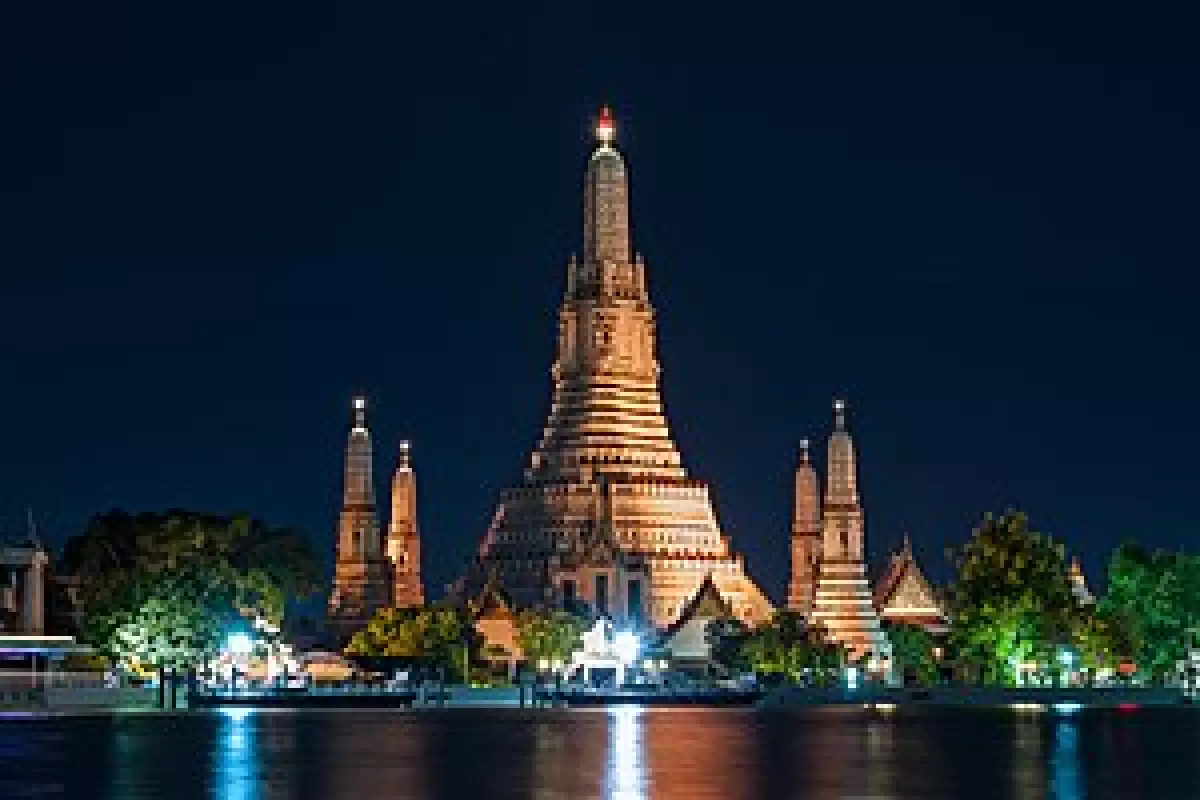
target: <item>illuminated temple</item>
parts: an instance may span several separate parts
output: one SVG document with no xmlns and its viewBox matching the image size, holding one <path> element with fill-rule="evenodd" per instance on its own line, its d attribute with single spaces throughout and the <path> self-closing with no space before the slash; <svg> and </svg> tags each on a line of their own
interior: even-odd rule
<svg viewBox="0 0 1200 800">
<path fill-rule="evenodd" d="M 620 625 L 657 628 L 664 647 L 685 662 L 702 660 L 709 621 L 733 617 L 752 626 L 769 619 L 775 611 L 720 528 L 706 482 L 690 476 L 669 430 L 661 397 L 654 310 L 650 302 L 645 264 L 631 246 L 627 166 L 614 144 L 613 118 L 604 109 L 597 125 L 597 144 L 588 161 L 584 183 L 584 239 L 581 259 L 570 258 L 558 320 L 557 353 L 551 371 L 553 390 L 549 415 L 519 485 L 502 492 L 475 558 L 450 594 L 476 610 L 481 628 L 509 628 L 517 608 L 554 607 L 607 617 Z M 786 605 L 860 657 L 884 667 L 891 654 L 882 622 L 918 625 L 938 634 L 946 631 L 947 619 L 938 593 L 919 568 L 908 539 L 874 583 L 867 575 L 864 514 L 858 490 L 857 460 L 843 402 L 837 400 L 822 482 L 804 440 L 796 472 L 790 553 L 791 573 Z M 384 535 L 376 513 L 371 440 L 364 399 L 356 398 L 346 452 L 343 505 L 339 519 L 334 582 L 329 608 L 331 627 L 344 634 L 362 626 L 380 606 L 417 607 L 425 602 L 416 514 L 416 486 L 407 442 L 401 444 L 391 488 L 390 516 Z M 493 636 L 508 653 L 512 642 Z"/>
<path fill-rule="evenodd" d="M 673 623 L 709 578 L 737 617 L 752 624 L 769 618 L 773 607 L 748 574 L 716 519 L 707 484 L 688 475 L 668 428 L 660 392 L 654 312 L 650 302 L 644 261 L 632 251 L 626 164 L 614 144 L 614 124 L 607 110 L 602 111 L 597 128 L 597 143 L 586 168 L 584 200 L 584 241 L 582 258 L 568 263 L 565 294 L 559 313 L 557 356 L 552 368 L 553 398 L 547 422 L 519 486 L 503 492 L 476 558 L 460 588 L 469 593 L 495 579 L 518 605 L 586 606 L 613 619 L 665 628 Z"/>
<path fill-rule="evenodd" d="M 936 634 L 947 631 L 947 620 L 942 601 L 917 564 L 908 536 L 899 552 L 894 554 L 872 589 L 865 558 L 865 519 L 858 487 L 857 460 L 854 443 L 847 426 L 845 402 L 838 400 L 834 404 L 834 429 L 829 439 L 823 502 L 820 481 L 810 458 L 808 440 L 801 442 L 800 462 L 796 470 L 788 608 L 825 629 L 831 638 L 847 647 L 855 656 L 887 660 L 892 655 L 882 622 L 920 626 Z"/>
<path fill-rule="evenodd" d="M 327 612 L 328 623 L 335 636 L 342 639 L 364 625 L 378 609 L 389 606 L 406 607 L 423 605 L 424 597 L 420 566 L 420 545 L 416 521 L 416 489 L 408 441 L 402 441 L 392 484 L 391 512 L 387 534 L 381 532 L 376 504 L 372 439 L 367 419 L 366 398 L 356 397 L 353 404 L 353 418 L 347 441 L 343 479 L 343 503 L 338 517 L 333 584 Z"/>
</svg>

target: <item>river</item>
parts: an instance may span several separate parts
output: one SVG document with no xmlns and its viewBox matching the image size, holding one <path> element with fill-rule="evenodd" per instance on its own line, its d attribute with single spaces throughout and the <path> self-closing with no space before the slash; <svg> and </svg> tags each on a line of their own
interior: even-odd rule
<svg viewBox="0 0 1200 800">
<path fill-rule="evenodd" d="M 626 709 L 585 711 L 484 710 L 309 712 L 234 710 L 171 714 L 149 713 L 0 719 L 0 797 L 265 800 L 277 798 L 430 798 L 573 800 L 588 798 L 680 800 L 770 798 L 1022 798 L 1200 798 L 1200 713 L 1190 709 L 1146 709 L 1099 711 L 965 711 L 822 709 L 770 714 L 744 710 L 644 710 Z"/>
</svg>

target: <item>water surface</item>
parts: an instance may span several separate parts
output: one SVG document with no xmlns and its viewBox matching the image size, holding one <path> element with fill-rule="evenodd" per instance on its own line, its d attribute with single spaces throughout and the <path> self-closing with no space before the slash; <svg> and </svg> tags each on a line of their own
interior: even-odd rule
<svg viewBox="0 0 1200 800">
<path fill-rule="evenodd" d="M 139 798 L 262 800 L 277 798 L 536 798 L 540 800 L 603 798 L 674 800 L 781 798 L 1174 798 L 1200 797 L 1200 712 L 1186 709 L 1025 713 L 1006 711 L 878 711 L 824 709 L 775 714 L 722 710 L 648 711 L 626 710 L 566 712 L 447 710 L 434 712 L 372 711 L 334 712 L 239 711 L 181 714 L 104 715 L 0 720 L 0 797 Z"/>
</svg>

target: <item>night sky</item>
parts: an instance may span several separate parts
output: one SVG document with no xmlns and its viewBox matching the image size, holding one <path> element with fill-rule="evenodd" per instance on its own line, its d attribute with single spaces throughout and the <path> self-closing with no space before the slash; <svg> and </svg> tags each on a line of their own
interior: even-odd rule
<svg viewBox="0 0 1200 800">
<path fill-rule="evenodd" d="M 720 520 L 771 597 L 782 600 L 797 439 L 814 436 L 822 463 L 833 395 L 845 394 L 859 451 L 869 550 L 877 561 L 909 530 L 929 571 L 945 576 L 944 545 L 963 539 L 981 512 L 1015 505 L 1082 554 L 1095 579 L 1109 548 L 1130 534 L 1158 546 L 1196 546 L 1200 439 L 1196 293 L 1200 215 L 1200 119 L 1195 18 L 935 14 L 771 12 L 744 5 L 460 4 L 417 12 L 410 5 L 157 3 L 134 8 L 101 3 L 34 4 L 1 23 L 0 122 L 0 531 L 18 537 L 31 506 L 52 542 L 78 532 L 90 514 L 111 508 L 241 511 L 302 529 L 330 559 L 350 396 L 361 389 L 371 397 L 381 501 L 401 436 L 413 438 L 427 585 L 434 594 L 458 575 L 484 531 L 500 489 L 517 481 L 548 409 L 557 308 L 568 255 L 581 249 L 582 178 L 596 106 L 611 102 L 630 169 L 635 245 L 646 257 L 658 322 L 666 409 L 688 467 L 712 484 Z"/>
</svg>

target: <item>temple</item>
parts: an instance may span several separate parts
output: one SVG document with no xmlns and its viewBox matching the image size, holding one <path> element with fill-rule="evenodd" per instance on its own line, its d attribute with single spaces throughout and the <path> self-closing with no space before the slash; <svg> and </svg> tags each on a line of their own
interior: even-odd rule
<svg viewBox="0 0 1200 800">
<path fill-rule="evenodd" d="M 788 609 L 806 616 L 811 612 L 821 548 L 821 513 L 818 476 L 810 458 L 808 440 L 804 438 L 801 442 L 800 462 L 796 470 L 794 508 L 791 538 L 791 570 L 787 605 Z"/>
<path fill-rule="evenodd" d="M 552 369 L 553 397 L 548 419 L 519 486 L 503 492 L 476 559 L 460 587 L 470 595 L 493 573 L 517 605 L 585 606 L 611 619 L 666 628 L 674 622 L 708 578 L 740 619 L 753 624 L 770 617 L 772 605 L 749 577 L 716 520 L 707 484 L 689 476 L 667 426 L 660 394 L 654 311 L 650 303 L 644 261 L 632 250 L 626 164 L 615 146 L 615 124 L 605 108 L 596 127 L 597 144 L 585 169 L 583 258 L 567 265 L 565 294 L 559 311 L 557 353 Z"/>
<path fill-rule="evenodd" d="M 338 522 L 335 571 L 328 612 L 330 624 L 336 633 L 344 636 L 365 623 L 377 609 L 388 605 L 390 600 L 388 564 L 382 552 L 382 543 L 376 510 L 371 436 L 367 426 L 366 401 L 364 397 L 355 397 L 353 424 L 349 433 L 345 458 L 343 500 Z"/>
<path fill-rule="evenodd" d="M 884 621 L 921 627 L 932 633 L 939 634 L 949 631 L 949 620 L 937 591 L 918 565 L 912 549 L 911 539 L 905 534 L 900 550 L 892 555 L 886 569 L 877 582 L 874 594 L 874 602 L 880 616 Z"/>
<path fill-rule="evenodd" d="M 392 575 L 392 604 L 398 607 L 414 607 L 424 605 L 424 594 L 421 574 L 420 541 L 417 527 L 415 474 L 411 464 L 410 442 L 402 440 L 392 483 L 391 508 L 386 541 L 386 553 Z"/>
<path fill-rule="evenodd" d="M 882 629 L 867 576 L 864 553 L 864 517 L 859 498 L 855 449 L 846 425 L 845 403 L 839 400 L 834 402 L 835 428 L 828 444 L 827 477 L 822 515 L 821 551 L 810 619 L 824 627 L 830 637 L 850 650 L 855 657 L 884 662 L 890 659 L 890 645 Z"/>
</svg>

